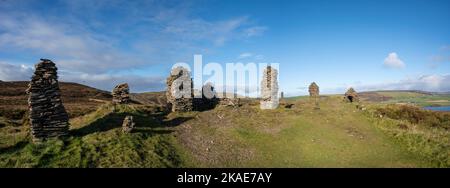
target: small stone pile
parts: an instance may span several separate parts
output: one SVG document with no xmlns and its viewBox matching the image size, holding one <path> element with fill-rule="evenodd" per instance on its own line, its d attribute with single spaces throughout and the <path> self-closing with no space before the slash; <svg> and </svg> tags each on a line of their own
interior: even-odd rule
<svg viewBox="0 0 450 188">
<path fill-rule="evenodd" d="M 357 93 L 353 88 L 349 88 L 345 94 L 344 100 L 348 102 L 359 102 L 359 97 Z"/>
<path fill-rule="evenodd" d="M 168 103 L 171 107 L 172 112 L 177 112 L 177 111 L 181 112 L 192 111 L 193 109 L 193 87 L 192 80 L 190 76 L 190 72 L 185 68 L 180 66 L 172 69 L 171 73 L 166 82 L 167 86 L 166 97 Z"/>
<path fill-rule="evenodd" d="M 224 106 L 239 107 L 241 105 L 240 100 L 241 99 L 236 97 L 234 98 L 220 98 L 218 102 L 219 105 Z"/>
<path fill-rule="evenodd" d="M 263 77 L 261 83 L 261 95 L 260 108 L 263 109 L 275 109 L 277 108 L 279 104 L 278 91 L 278 84 L 277 77 L 278 71 L 270 66 L 269 66 L 264 70 L 263 75 Z"/>
<path fill-rule="evenodd" d="M 118 85 L 113 89 L 112 94 L 112 98 L 113 96 L 112 102 L 118 104 L 126 104 L 130 102 L 129 87 L 127 83 L 123 83 Z"/>
<path fill-rule="evenodd" d="M 29 94 L 28 103 L 30 115 L 31 133 L 35 140 L 44 140 L 51 137 L 57 137 L 67 135 L 69 130 L 69 118 L 61 100 L 61 94 L 57 78 L 57 67 L 51 60 L 45 59 L 41 59 L 41 62 L 35 65 L 35 71 L 27 90 L 27 94 Z"/>
<path fill-rule="evenodd" d="M 127 133 L 131 132 L 133 129 L 135 125 L 133 118 L 133 116 L 126 116 L 123 122 L 122 127 L 122 132 Z"/>
</svg>

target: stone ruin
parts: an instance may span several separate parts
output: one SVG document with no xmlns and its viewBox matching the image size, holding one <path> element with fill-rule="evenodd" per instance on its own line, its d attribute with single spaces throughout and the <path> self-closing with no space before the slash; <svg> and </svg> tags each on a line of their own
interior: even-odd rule
<svg viewBox="0 0 450 188">
<path fill-rule="evenodd" d="M 212 83 L 208 82 L 203 86 L 201 91 L 202 95 L 202 97 L 199 103 L 197 108 L 200 110 L 206 110 L 215 108 L 219 101 L 217 94 L 214 87 Z"/>
<path fill-rule="evenodd" d="M 310 100 L 311 99 L 313 99 L 315 104 L 315 109 L 320 109 L 319 105 L 319 101 L 318 101 L 320 97 L 319 92 L 319 86 L 314 82 L 312 82 L 309 87 Z"/>
<path fill-rule="evenodd" d="M 282 99 L 283 101 L 284 97 L 284 92 L 281 92 L 280 95 L 280 99 Z"/>
<path fill-rule="evenodd" d="M 35 71 L 28 86 L 27 93 L 29 96 L 28 101 L 31 130 L 32 135 L 34 140 L 44 140 L 51 137 L 56 137 L 68 135 L 69 127 L 69 117 L 65 109 L 61 100 L 61 93 L 57 78 L 57 67 L 51 60 L 45 59 L 41 59 L 41 62 L 35 65 Z"/>
<path fill-rule="evenodd" d="M 172 112 L 185 112 L 193 110 L 193 86 L 192 82 L 193 82 L 191 78 L 190 73 L 186 68 L 179 66 L 180 67 L 173 68 L 170 75 L 167 79 L 167 88 L 166 95 L 167 101 L 170 106 Z"/>
<path fill-rule="evenodd" d="M 277 108 L 279 104 L 278 91 L 278 84 L 277 77 L 278 71 L 270 66 L 269 66 L 264 70 L 263 75 L 263 77 L 261 83 L 261 95 L 260 108 L 263 109 L 275 109 Z"/>
<path fill-rule="evenodd" d="M 345 94 L 344 100 L 348 102 L 359 102 L 359 97 L 356 91 L 351 87 L 352 88 L 349 88 Z"/>
<path fill-rule="evenodd" d="M 133 118 L 133 116 L 126 116 L 123 122 L 122 127 L 122 132 L 127 133 L 131 132 L 133 129 L 135 125 Z"/>
<path fill-rule="evenodd" d="M 112 92 L 112 98 L 113 96 L 112 102 L 116 104 L 126 104 L 130 102 L 129 87 L 127 83 L 123 83 L 116 86 L 115 87 Z"/>
</svg>

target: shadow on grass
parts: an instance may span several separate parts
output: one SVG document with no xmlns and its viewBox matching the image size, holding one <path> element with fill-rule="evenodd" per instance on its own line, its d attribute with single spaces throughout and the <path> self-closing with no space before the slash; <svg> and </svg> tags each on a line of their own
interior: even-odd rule
<svg viewBox="0 0 450 188">
<path fill-rule="evenodd" d="M 112 129 L 121 127 L 124 119 L 127 115 L 131 115 L 134 117 L 134 121 L 136 125 L 134 130 L 131 132 L 136 132 L 156 134 L 167 134 L 173 132 L 172 130 L 162 130 L 157 128 L 166 128 L 175 127 L 193 118 L 191 117 L 178 117 L 170 120 L 166 120 L 166 113 L 160 113 L 145 115 L 140 115 L 124 113 L 112 113 L 98 119 L 90 124 L 85 126 L 78 129 L 72 130 L 72 135 L 82 137 L 94 133 L 99 132 L 103 132 L 108 131 Z"/>
<path fill-rule="evenodd" d="M 13 153 L 22 149 L 30 142 L 27 141 L 21 141 L 19 142 L 14 145 L 2 148 L 0 148 L 0 153 Z"/>
</svg>

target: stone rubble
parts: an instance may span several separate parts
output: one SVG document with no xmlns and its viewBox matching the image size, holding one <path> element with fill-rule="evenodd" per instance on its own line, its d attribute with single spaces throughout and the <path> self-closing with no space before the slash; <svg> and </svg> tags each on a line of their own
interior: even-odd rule
<svg viewBox="0 0 450 188">
<path fill-rule="evenodd" d="M 45 59 L 41 59 L 41 62 L 35 65 L 35 71 L 26 91 L 29 96 L 28 101 L 31 129 L 31 133 L 34 140 L 44 140 L 51 137 L 56 137 L 68 135 L 69 127 L 69 118 L 61 100 L 61 93 L 58 82 L 57 69 L 56 65 L 51 60 Z"/>
<path fill-rule="evenodd" d="M 116 104 L 126 104 L 130 102 L 129 87 L 127 83 L 123 83 L 116 86 L 115 87 L 112 92 L 112 98 L 113 96 L 112 102 Z"/>
<path fill-rule="evenodd" d="M 260 108 L 263 109 L 275 109 L 277 108 L 279 104 L 278 91 L 278 84 L 277 77 L 278 71 L 270 66 L 269 66 L 265 69 L 264 70 L 260 88 L 261 88 L 261 95 Z"/>
</svg>

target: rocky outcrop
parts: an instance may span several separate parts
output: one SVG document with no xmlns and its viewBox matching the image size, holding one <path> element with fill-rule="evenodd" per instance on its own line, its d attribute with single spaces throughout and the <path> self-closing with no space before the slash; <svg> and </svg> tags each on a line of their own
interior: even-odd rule
<svg viewBox="0 0 450 188">
<path fill-rule="evenodd" d="M 58 82 L 57 71 L 57 67 L 51 60 L 45 59 L 41 59 L 41 62 L 35 65 L 35 71 L 27 90 L 29 96 L 28 100 L 31 129 L 32 136 L 36 140 L 45 140 L 46 138 L 63 136 L 68 134 L 69 126 L 69 118 L 61 100 L 61 94 Z"/>
<path fill-rule="evenodd" d="M 348 102 L 359 102 L 360 99 L 359 98 L 358 94 L 353 88 L 349 88 L 345 94 L 344 100 Z"/>
<path fill-rule="evenodd" d="M 135 124 L 133 118 L 133 116 L 126 116 L 123 122 L 122 127 L 122 132 L 127 133 L 131 132 L 134 128 Z"/>
<path fill-rule="evenodd" d="M 260 108 L 263 109 L 273 109 L 277 108 L 279 104 L 278 91 L 278 84 L 277 77 L 278 71 L 270 66 L 269 66 L 264 70 L 260 88 L 261 88 L 261 95 Z"/>
<path fill-rule="evenodd" d="M 171 73 L 166 82 L 167 86 L 166 96 L 168 104 L 170 105 L 172 112 L 185 112 L 193 110 L 193 85 L 190 73 L 186 68 L 180 66 L 172 69 Z"/>
<path fill-rule="evenodd" d="M 116 104 L 126 104 L 130 102 L 131 100 L 130 101 L 129 87 L 127 83 L 123 83 L 118 85 L 113 89 L 112 94 L 112 98 L 113 96 L 112 102 Z"/>
</svg>

